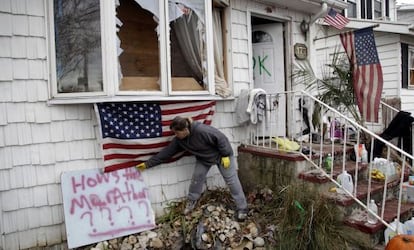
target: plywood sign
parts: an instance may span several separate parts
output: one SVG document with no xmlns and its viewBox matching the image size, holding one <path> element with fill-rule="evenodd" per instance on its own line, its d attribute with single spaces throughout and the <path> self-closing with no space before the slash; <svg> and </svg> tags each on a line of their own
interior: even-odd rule
<svg viewBox="0 0 414 250">
<path fill-rule="evenodd" d="M 155 218 L 148 195 L 148 190 L 143 180 L 141 173 L 133 168 L 129 168 L 107 173 L 103 173 L 98 169 L 83 170 L 63 173 L 61 179 L 65 220 L 67 235 L 68 247 L 73 248 L 97 242 L 143 231 L 151 229 L 155 227 Z"/>
</svg>

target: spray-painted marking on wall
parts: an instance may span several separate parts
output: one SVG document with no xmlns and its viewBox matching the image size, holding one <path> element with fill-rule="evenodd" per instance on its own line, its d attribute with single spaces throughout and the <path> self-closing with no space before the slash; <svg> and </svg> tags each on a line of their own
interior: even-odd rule
<svg viewBox="0 0 414 250">
<path fill-rule="evenodd" d="M 141 173 L 133 168 L 129 168 L 107 173 L 101 173 L 99 169 L 95 169 L 62 173 L 62 189 L 66 229 L 67 233 L 68 247 L 72 248 L 126 235 L 154 228 L 155 226 L 155 218 L 148 195 L 148 190 L 142 177 Z"/>
<path fill-rule="evenodd" d="M 261 75 L 263 74 L 262 70 L 268 74 L 270 77 L 271 75 L 271 74 L 267 68 L 266 68 L 264 64 L 266 59 L 268 58 L 268 55 L 265 55 L 262 59 L 261 56 L 257 56 L 258 58 L 257 57 L 259 73 Z M 256 67 L 256 59 L 257 58 L 253 57 L 253 69 L 257 68 Z"/>
</svg>

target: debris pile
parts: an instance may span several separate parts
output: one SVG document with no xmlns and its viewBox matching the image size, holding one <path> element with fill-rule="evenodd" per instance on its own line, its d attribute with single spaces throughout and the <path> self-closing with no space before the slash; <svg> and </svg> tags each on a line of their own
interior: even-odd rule
<svg viewBox="0 0 414 250">
<path fill-rule="evenodd" d="M 168 211 L 163 217 L 158 219 L 156 228 L 152 230 L 139 233 L 102 242 L 89 246 L 78 248 L 84 250 L 100 250 L 115 249 L 124 250 L 147 249 L 254 249 L 258 250 L 270 247 L 266 242 L 268 237 L 273 234 L 261 230 L 262 226 L 255 222 L 253 208 L 245 221 L 240 222 L 235 219 L 235 210 L 232 208 L 233 202 L 229 193 L 225 190 L 211 190 L 206 192 L 200 200 L 197 207 L 189 215 L 183 215 L 184 202 L 179 202 L 171 203 L 167 210 Z M 267 190 L 265 193 L 268 195 L 266 199 L 270 199 L 271 191 Z M 250 195 L 249 198 L 258 198 L 257 194 L 255 195 Z M 250 207 L 255 205 L 249 204 Z"/>
</svg>

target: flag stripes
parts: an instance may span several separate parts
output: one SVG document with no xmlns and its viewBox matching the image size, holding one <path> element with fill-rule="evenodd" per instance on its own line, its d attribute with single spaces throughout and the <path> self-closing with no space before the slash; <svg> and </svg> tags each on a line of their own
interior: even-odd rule
<svg viewBox="0 0 414 250">
<path fill-rule="evenodd" d="M 177 116 L 190 117 L 194 120 L 210 125 L 214 114 L 215 105 L 215 101 L 188 101 L 186 102 L 135 103 L 99 103 L 95 106 L 97 115 L 100 122 L 102 141 L 102 148 L 104 164 L 104 171 L 107 172 L 134 166 L 148 159 L 159 152 L 163 148 L 168 145 L 173 138 L 174 134 L 169 127 L 173 119 Z M 171 161 L 177 160 L 185 154 L 181 153 L 174 156 Z"/>
</svg>

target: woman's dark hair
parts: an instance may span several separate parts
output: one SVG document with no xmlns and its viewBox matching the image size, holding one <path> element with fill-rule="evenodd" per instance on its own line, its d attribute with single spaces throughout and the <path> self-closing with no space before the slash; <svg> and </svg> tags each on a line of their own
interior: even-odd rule
<svg viewBox="0 0 414 250">
<path fill-rule="evenodd" d="M 176 131 L 182 131 L 187 128 L 190 129 L 191 127 L 191 118 L 186 118 L 178 116 L 173 119 L 171 124 L 170 125 L 170 129 Z"/>
</svg>

